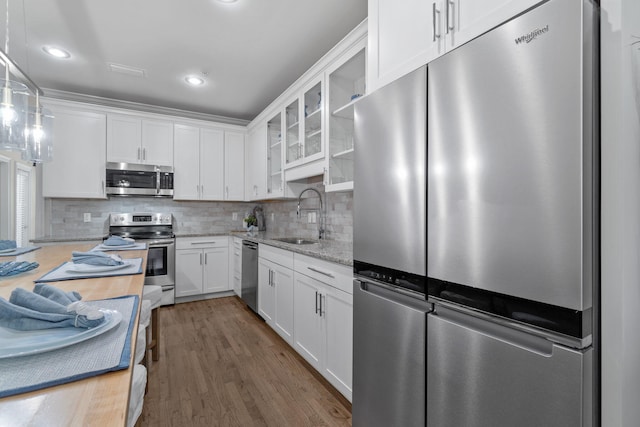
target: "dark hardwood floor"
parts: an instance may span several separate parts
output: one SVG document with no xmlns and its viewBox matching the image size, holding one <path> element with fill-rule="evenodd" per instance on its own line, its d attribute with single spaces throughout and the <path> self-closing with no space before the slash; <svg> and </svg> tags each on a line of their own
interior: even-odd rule
<svg viewBox="0 0 640 427">
<path fill-rule="evenodd" d="M 144 402 L 144 408 L 139 423 L 144 426 L 351 426 L 351 405 L 317 373 L 289 346 L 238 298 L 228 297 L 162 307 L 160 311 L 161 336 L 160 361 L 149 362 L 149 389 Z"/>
</svg>

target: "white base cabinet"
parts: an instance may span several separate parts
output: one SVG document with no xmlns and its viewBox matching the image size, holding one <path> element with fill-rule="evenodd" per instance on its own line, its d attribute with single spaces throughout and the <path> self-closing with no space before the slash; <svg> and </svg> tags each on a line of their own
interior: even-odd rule
<svg viewBox="0 0 640 427">
<path fill-rule="evenodd" d="M 176 298 L 190 296 L 227 291 L 231 289 L 229 278 L 229 245 L 227 236 L 217 236 L 213 237 L 176 238 Z"/>
<path fill-rule="evenodd" d="M 350 401 L 352 396 L 353 319 L 352 272 L 350 268 L 302 255 L 294 254 L 294 348 L 335 387 Z"/>
<path fill-rule="evenodd" d="M 293 253 L 265 245 L 259 245 L 258 284 L 258 314 L 262 316 L 270 327 L 276 331 L 291 346 L 293 342 L 293 312 L 294 308 L 293 275 Z"/>
<path fill-rule="evenodd" d="M 242 239 L 237 237 L 229 238 L 229 267 L 232 283 L 232 287 L 235 294 L 239 297 L 241 297 L 242 267 Z"/>
</svg>

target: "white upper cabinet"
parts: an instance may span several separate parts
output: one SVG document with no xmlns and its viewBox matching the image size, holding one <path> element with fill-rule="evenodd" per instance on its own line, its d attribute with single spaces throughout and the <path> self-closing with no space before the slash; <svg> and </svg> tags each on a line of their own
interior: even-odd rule
<svg viewBox="0 0 640 427">
<path fill-rule="evenodd" d="M 328 111 L 327 142 L 328 148 L 325 181 L 325 192 L 353 190 L 354 139 L 354 105 L 365 92 L 366 66 L 365 39 L 350 51 L 339 61 L 327 70 L 328 80 Z"/>
<path fill-rule="evenodd" d="M 55 117 L 53 124 L 54 158 L 52 162 L 44 163 L 43 168 L 43 197 L 85 198 L 106 199 L 105 190 L 106 134 L 106 114 L 47 103 L 46 106 L 52 110 Z"/>
<path fill-rule="evenodd" d="M 267 135 L 267 124 L 263 123 L 256 126 L 249 131 L 248 135 L 245 168 L 245 196 L 248 201 L 265 199 L 267 195 L 267 146 L 264 142 L 268 140 Z"/>
<path fill-rule="evenodd" d="M 375 90 L 427 63 L 448 51 L 476 37 L 534 5 L 541 0 L 426 0 L 368 0 L 369 20 L 368 93 Z"/>
<path fill-rule="evenodd" d="M 147 119 L 132 115 L 108 114 L 107 119 L 107 161 L 112 162 L 136 163 L 163 166 L 173 166 L 173 123 L 169 121 Z"/>
<path fill-rule="evenodd" d="M 200 131 L 200 149 L 199 162 L 201 194 L 200 200 L 224 200 L 224 134 L 223 130 L 202 128 Z"/>
<path fill-rule="evenodd" d="M 174 157 L 176 165 L 174 175 L 174 200 L 223 200 L 224 172 L 224 132 L 218 129 L 200 128 L 192 126 L 175 124 L 175 134 Z"/>
<path fill-rule="evenodd" d="M 224 138 L 224 173 L 225 189 L 224 200 L 237 201 L 245 201 L 244 167 L 245 149 L 245 133 L 241 132 L 225 131 Z"/>
</svg>

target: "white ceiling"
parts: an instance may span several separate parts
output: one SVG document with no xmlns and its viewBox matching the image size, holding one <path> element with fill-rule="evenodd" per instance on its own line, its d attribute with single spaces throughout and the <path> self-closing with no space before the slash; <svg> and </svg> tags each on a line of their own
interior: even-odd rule
<svg viewBox="0 0 640 427">
<path fill-rule="evenodd" d="M 235 3 L 225 4 L 215 0 L 9 0 L 9 56 L 45 91 L 52 89 L 247 120 L 251 120 L 367 16 L 367 0 L 239 0 Z M 64 60 L 56 59 L 42 52 L 43 45 L 56 45 L 70 51 L 72 58 Z M 109 62 L 145 70 L 145 78 L 110 71 Z M 189 87 L 183 82 L 186 75 L 203 73 L 207 83 L 202 87 Z M 5 0 L 1 4 L 0 44 L 4 49 L 6 11 Z"/>
</svg>

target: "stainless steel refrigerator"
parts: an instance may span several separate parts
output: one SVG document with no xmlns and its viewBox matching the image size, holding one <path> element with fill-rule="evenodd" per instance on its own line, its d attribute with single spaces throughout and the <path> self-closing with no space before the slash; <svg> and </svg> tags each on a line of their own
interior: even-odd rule
<svg viewBox="0 0 640 427">
<path fill-rule="evenodd" d="M 435 308 L 427 317 L 427 426 L 589 426 L 598 424 L 599 305 L 599 169 L 597 87 L 597 8 L 588 0 L 550 0 L 428 64 L 428 121 L 427 254 L 428 295 Z"/>
<path fill-rule="evenodd" d="M 426 374 L 425 370 L 426 314 L 430 307 L 426 299 L 426 68 L 421 68 L 366 97 L 355 104 L 355 137 L 354 240 L 354 278 L 353 423 L 354 427 L 425 426 Z"/>
</svg>

